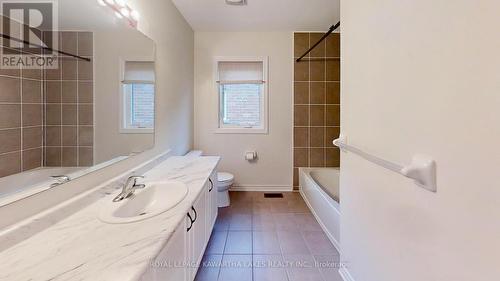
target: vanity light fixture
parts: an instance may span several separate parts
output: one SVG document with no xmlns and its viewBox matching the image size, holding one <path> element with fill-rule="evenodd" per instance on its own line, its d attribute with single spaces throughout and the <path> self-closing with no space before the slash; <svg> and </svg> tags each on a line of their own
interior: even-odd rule
<svg viewBox="0 0 500 281">
<path fill-rule="evenodd" d="M 132 18 L 133 19 L 136 21 L 138 21 L 140 19 L 140 15 L 136 10 L 132 10 L 130 14 L 130 15 Z"/>
<path fill-rule="evenodd" d="M 225 0 L 226 2 L 226 4 L 231 5 L 246 5 L 247 3 L 247 1 L 245 0 Z"/>
<path fill-rule="evenodd" d="M 125 8 L 120 9 L 121 16 L 122 15 L 125 17 L 130 17 L 130 13 L 129 9 L 128 9 L 124 7 Z"/>
<path fill-rule="evenodd" d="M 114 0 L 117 5 L 121 7 L 125 7 L 126 5 L 126 1 L 124 0 Z"/>
<path fill-rule="evenodd" d="M 137 28 L 139 17 L 140 19 L 140 14 L 136 11 L 131 8 L 127 5 L 126 0 L 97 0 L 98 4 L 102 6 L 106 6 L 110 8 L 111 8 L 114 13 L 115 16 L 119 19 L 123 19 L 127 20 L 132 27 Z"/>
</svg>

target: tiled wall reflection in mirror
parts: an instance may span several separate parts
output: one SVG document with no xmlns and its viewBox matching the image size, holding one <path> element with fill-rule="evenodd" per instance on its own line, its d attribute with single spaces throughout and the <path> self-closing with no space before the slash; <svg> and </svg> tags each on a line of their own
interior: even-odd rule
<svg viewBox="0 0 500 281">
<path fill-rule="evenodd" d="M 94 132 L 93 107 L 93 34 L 89 32 L 72 32 L 59 32 L 59 46 L 62 51 L 84 57 L 91 61 L 79 59 L 64 55 L 59 56 L 59 67 L 55 69 L 0 69 L 0 177 L 2 177 L 45 166 L 61 166 L 65 167 L 88 166 L 93 166 L 93 136 Z"/>
</svg>

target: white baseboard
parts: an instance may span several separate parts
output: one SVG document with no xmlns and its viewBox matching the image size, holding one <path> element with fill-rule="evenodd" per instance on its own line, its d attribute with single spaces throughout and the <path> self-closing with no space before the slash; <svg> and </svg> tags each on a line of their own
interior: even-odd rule
<svg viewBox="0 0 500 281">
<path fill-rule="evenodd" d="M 292 186 L 280 185 L 241 185 L 239 186 L 232 186 L 230 190 L 231 191 L 248 191 L 267 192 L 289 192 L 293 191 L 293 187 Z"/>
<path fill-rule="evenodd" d="M 347 269 L 348 268 L 342 267 L 339 269 L 339 273 L 344 281 L 355 281 L 354 279 Z"/>
</svg>

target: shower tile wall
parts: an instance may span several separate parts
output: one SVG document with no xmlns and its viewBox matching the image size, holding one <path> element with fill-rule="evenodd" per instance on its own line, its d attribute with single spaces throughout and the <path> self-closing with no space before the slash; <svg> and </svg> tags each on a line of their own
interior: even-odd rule
<svg viewBox="0 0 500 281">
<path fill-rule="evenodd" d="M 48 69 L 44 70 L 45 90 L 45 166 L 60 166 L 69 167 L 93 165 L 93 146 L 94 132 L 93 119 L 94 115 L 93 110 L 93 34 L 89 32 L 68 32 L 59 32 L 60 44 L 60 49 L 64 52 L 78 55 L 90 59 L 90 62 L 67 56 L 60 56 L 59 69 Z"/>
<path fill-rule="evenodd" d="M 294 177 L 293 181 L 294 189 L 298 189 L 299 184 L 298 177 L 298 167 L 338 167 L 340 163 L 340 156 L 339 149 L 333 146 L 332 141 L 339 135 L 340 129 L 340 33 L 332 34 L 299 63 L 295 62 L 294 71 Z M 294 53 L 295 59 L 300 56 L 322 37 L 324 33 L 294 33 Z"/>
<path fill-rule="evenodd" d="M 68 57 L 62 57 L 59 70 L 30 69 L 0 69 L 0 177 L 6 176 L 45 166 L 92 166 L 93 160 L 93 34 L 89 32 L 62 32 L 58 34 L 60 39 L 59 49 L 66 52 L 90 58 L 91 62 L 78 61 Z M 2 41 L 0 47 L 5 49 L 7 41 Z M 16 23 L 10 20 L 11 25 Z M 0 16 L 3 23 L 4 17 Z M 40 55 L 40 51 L 34 55 Z"/>
<path fill-rule="evenodd" d="M 43 166 L 42 160 L 43 150 L 43 117 L 42 70 L 26 69 L 0 69 L 0 177 L 6 176 Z"/>
</svg>

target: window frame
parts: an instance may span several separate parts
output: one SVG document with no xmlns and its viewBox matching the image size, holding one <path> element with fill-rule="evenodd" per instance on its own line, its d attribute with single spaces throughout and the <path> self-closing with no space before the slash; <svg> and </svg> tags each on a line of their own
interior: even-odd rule
<svg viewBox="0 0 500 281">
<path fill-rule="evenodd" d="M 130 105 L 130 100 L 124 96 L 128 95 L 125 91 L 125 85 L 128 83 L 124 83 L 125 73 L 125 66 L 126 62 L 134 61 L 141 62 L 151 62 L 155 65 L 155 60 L 150 58 L 144 57 L 136 57 L 132 58 L 126 57 L 128 58 L 120 58 L 119 69 L 120 78 L 119 81 L 119 106 L 120 110 L 119 117 L 119 134 L 155 134 L 156 118 L 156 98 L 157 90 L 156 83 L 146 83 L 149 84 L 153 84 L 154 86 L 154 124 L 153 128 L 149 128 L 129 127 L 127 125 L 128 123 L 126 119 L 128 111 L 127 107 Z M 155 74 L 156 77 L 156 70 L 154 70 Z"/>
<path fill-rule="evenodd" d="M 269 105 L 268 99 L 269 91 L 268 87 L 269 81 L 268 76 L 269 58 L 266 56 L 258 56 L 254 57 L 214 57 L 214 77 L 215 91 L 217 94 L 217 128 L 215 131 L 216 134 L 269 134 L 268 127 Z M 219 62 L 261 62 L 263 69 L 263 82 L 261 85 L 261 96 L 260 113 L 261 125 L 257 127 L 247 127 L 232 125 L 225 125 L 223 122 L 223 116 L 222 93 L 220 89 L 219 68 Z"/>
</svg>

